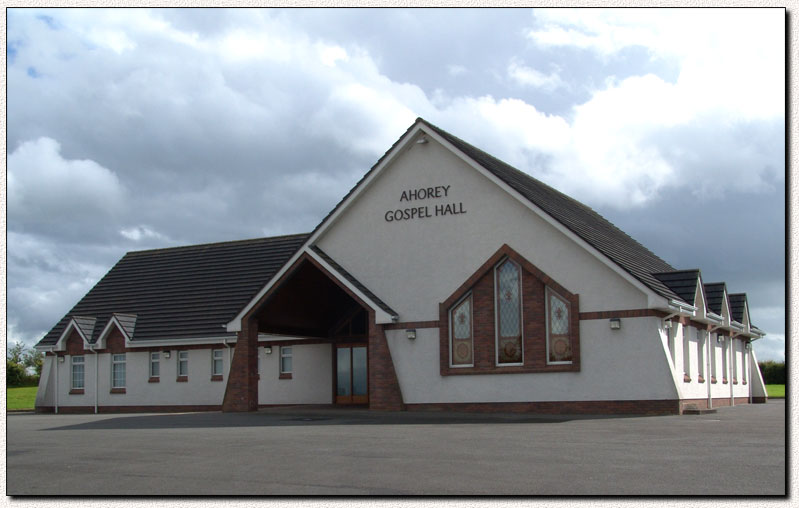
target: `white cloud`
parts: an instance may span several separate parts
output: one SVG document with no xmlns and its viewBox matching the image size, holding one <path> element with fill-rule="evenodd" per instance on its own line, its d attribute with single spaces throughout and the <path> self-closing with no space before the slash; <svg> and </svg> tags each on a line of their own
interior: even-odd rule
<svg viewBox="0 0 799 508">
<path fill-rule="evenodd" d="M 123 187 L 115 173 L 91 160 L 69 160 L 62 157 L 59 143 L 47 136 L 35 140 L 24 142 L 8 156 L 8 216 L 17 223 L 26 223 L 33 220 L 45 220 L 57 223 L 100 215 L 116 214 L 124 207 L 125 193 Z"/>
<path fill-rule="evenodd" d="M 513 59 L 508 66 L 507 70 L 509 77 L 520 84 L 542 89 L 548 91 L 552 91 L 565 85 L 556 71 L 549 74 L 545 74 L 533 68 L 524 65 Z"/>
<path fill-rule="evenodd" d="M 467 68 L 461 65 L 453 64 L 451 64 L 447 66 L 447 70 L 450 76 L 460 76 L 466 73 L 467 72 Z"/>
<path fill-rule="evenodd" d="M 783 334 L 769 333 L 767 336 L 754 342 L 753 347 L 758 360 L 759 361 L 776 361 L 778 362 L 785 361 L 785 335 Z"/>
<path fill-rule="evenodd" d="M 169 240 L 165 236 L 145 226 L 140 225 L 120 230 L 119 234 L 128 239 L 137 242 L 144 239 Z"/>
</svg>

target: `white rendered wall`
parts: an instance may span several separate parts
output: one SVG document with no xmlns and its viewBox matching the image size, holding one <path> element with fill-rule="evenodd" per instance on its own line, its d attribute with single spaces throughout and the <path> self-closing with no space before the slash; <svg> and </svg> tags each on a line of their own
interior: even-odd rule
<svg viewBox="0 0 799 508">
<path fill-rule="evenodd" d="M 441 376 L 439 368 L 439 332 L 437 328 L 417 329 L 417 339 L 408 340 L 404 330 L 387 331 L 386 335 L 405 403 L 561 401 L 582 400 L 656 400 L 677 398 L 663 345 L 658 333 L 659 320 L 655 318 L 622 318 L 622 330 L 615 332 L 610 330 L 606 319 L 580 321 L 581 372 L 465 375 Z"/>
<path fill-rule="evenodd" d="M 280 355 L 278 346 L 272 346 L 272 354 L 266 355 L 263 347 L 258 348 L 260 363 L 258 392 L 259 404 L 331 404 L 333 397 L 332 372 L 332 344 L 320 344 L 300 345 L 294 344 L 292 348 L 292 379 L 279 379 L 279 363 Z"/>
<path fill-rule="evenodd" d="M 177 382 L 178 349 L 172 349 L 168 360 L 161 351 L 159 383 L 149 383 L 150 355 L 148 351 L 126 353 L 126 380 L 125 393 L 111 393 L 111 366 L 109 354 L 84 354 L 84 394 L 69 394 L 71 386 L 71 357 L 67 355 L 64 362 L 58 364 L 58 407 L 77 406 L 95 406 L 95 386 L 99 386 L 97 406 L 164 406 L 187 405 L 222 405 L 233 350 L 220 345 L 223 355 L 223 377 L 221 381 L 212 381 L 212 349 L 188 349 L 188 382 Z M 328 404 L 332 402 L 332 349 L 330 344 L 293 345 L 293 379 L 279 380 L 279 348 L 274 346 L 272 355 L 265 355 L 264 348 L 259 348 L 261 367 L 259 386 L 259 404 Z M 36 406 L 55 406 L 56 364 L 55 357 L 45 356 Z M 99 367 L 95 384 L 95 363 L 98 358 Z"/>
<path fill-rule="evenodd" d="M 401 321 L 419 321 L 438 320 L 438 304 L 448 297 L 505 243 L 570 291 L 580 295 L 580 312 L 643 308 L 647 306 L 647 296 L 506 192 L 433 140 L 423 146 L 414 144 L 385 170 L 360 197 L 318 241 L 320 247 L 397 312 Z M 387 223 L 384 217 L 388 210 L 427 205 L 432 212 L 434 205 L 462 203 L 467 213 Z M 447 197 L 413 201 L 400 201 L 401 193 L 405 190 L 450 185 Z"/>
</svg>

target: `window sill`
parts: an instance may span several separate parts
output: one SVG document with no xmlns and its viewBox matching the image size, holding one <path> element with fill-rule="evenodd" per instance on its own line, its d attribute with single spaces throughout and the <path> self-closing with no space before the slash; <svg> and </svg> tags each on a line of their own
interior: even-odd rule
<svg viewBox="0 0 799 508">
<path fill-rule="evenodd" d="M 723 384 L 728 384 L 728 380 L 727 379 L 723 379 Z"/>
<path fill-rule="evenodd" d="M 279 379 L 292 379 L 292 373 L 280 373 L 279 375 Z"/>
<path fill-rule="evenodd" d="M 211 381 L 223 381 L 223 376 L 221 375 L 212 375 L 211 377 Z"/>
<path fill-rule="evenodd" d="M 715 377 L 711 377 L 711 382 L 712 384 L 716 384 L 717 383 L 717 379 Z"/>
<path fill-rule="evenodd" d="M 743 381 L 742 383 L 743 385 L 747 385 L 747 381 Z"/>
<path fill-rule="evenodd" d="M 126 392 L 126 388 L 111 388 L 110 393 L 115 394 L 125 394 Z"/>
<path fill-rule="evenodd" d="M 737 385 L 738 383 L 739 382 L 735 379 L 733 379 L 733 385 Z"/>
<path fill-rule="evenodd" d="M 70 395 L 85 394 L 84 389 L 71 389 L 69 392 Z"/>
<path fill-rule="evenodd" d="M 188 382 L 188 376 L 179 376 L 176 378 L 176 382 Z"/>
<path fill-rule="evenodd" d="M 160 382 L 160 378 L 158 377 L 151 377 L 148 379 L 148 383 L 158 383 Z"/>
<path fill-rule="evenodd" d="M 580 366 L 576 363 L 568 364 L 553 364 L 535 367 L 531 366 L 522 366 L 518 365 L 510 366 L 478 367 L 465 366 L 461 367 L 457 366 L 447 367 L 440 368 L 440 376 L 457 375 L 505 374 L 542 373 L 573 372 L 580 372 Z"/>
<path fill-rule="evenodd" d="M 701 376 L 699 376 L 698 379 L 698 383 L 704 383 L 705 381 L 705 379 Z"/>
<path fill-rule="evenodd" d="M 691 382 L 691 377 L 689 375 L 685 374 L 684 375 L 684 382 L 688 383 Z"/>
</svg>

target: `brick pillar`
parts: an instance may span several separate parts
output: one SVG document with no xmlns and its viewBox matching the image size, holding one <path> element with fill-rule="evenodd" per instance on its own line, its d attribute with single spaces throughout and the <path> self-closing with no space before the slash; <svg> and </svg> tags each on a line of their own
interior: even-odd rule
<svg viewBox="0 0 799 508">
<path fill-rule="evenodd" d="M 369 403 L 370 409 L 394 411 L 405 410 L 403 399 L 385 334 L 382 326 L 375 323 L 374 311 L 369 311 L 368 359 L 369 387 Z"/>
<path fill-rule="evenodd" d="M 256 411 L 258 407 L 258 387 L 257 356 L 258 324 L 256 319 L 242 319 L 242 330 L 239 332 L 229 373 L 222 408 L 226 412 L 237 412 Z"/>
</svg>

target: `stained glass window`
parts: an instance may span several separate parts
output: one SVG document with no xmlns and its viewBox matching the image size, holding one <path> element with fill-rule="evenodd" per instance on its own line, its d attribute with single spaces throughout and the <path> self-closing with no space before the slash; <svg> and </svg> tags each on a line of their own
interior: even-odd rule
<svg viewBox="0 0 799 508">
<path fill-rule="evenodd" d="M 451 314 L 452 340 L 452 348 L 451 361 L 452 365 L 473 365 L 473 359 L 472 320 L 472 299 L 470 295 L 452 309 Z"/>
<path fill-rule="evenodd" d="M 568 302 L 556 294 L 552 291 L 548 291 L 548 360 L 550 363 L 555 362 L 568 362 L 572 361 L 572 354 L 570 336 L 570 306 Z"/>
<path fill-rule="evenodd" d="M 499 364 L 508 363 L 522 363 L 520 280 L 520 269 L 513 261 L 507 260 L 496 269 L 497 326 L 498 330 L 497 347 L 498 351 L 497 360 Z"/>
</svg>

